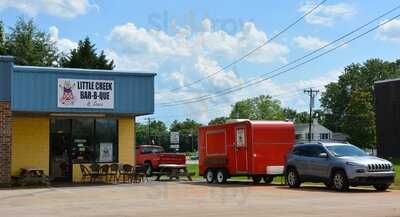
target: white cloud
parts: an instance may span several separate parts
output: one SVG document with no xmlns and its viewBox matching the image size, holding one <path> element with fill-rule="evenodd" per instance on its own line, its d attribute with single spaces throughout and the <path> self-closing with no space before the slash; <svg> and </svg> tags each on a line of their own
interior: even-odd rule
<svg viewBox="0 0 400 217">
<path fill-rule="evenodd" d="M 385 41 L 398 42 L 400 42 L 400 19 L 395 19 L 390 22 L 387 23 L 379 28 L 379 30 L 377 34 L 378 39 Z M 387 20 L 383 21 L 380 23 L 386 22 L 386 21 Z"/>
<path fill-rule="evenodd" d="M 199 74 L 204 77 L 208 77 L 213 76 L 211 80 L 212 84 L 217 87 L 230 87 L 238 84 L 242 82 L 241 81 L 232 70 L 226 70 L 222 71 L 221 68 L 215 60 L 208 59 L 202 56 L 199 56 L 194 66 L 194 67 Z M 220 72 L 218 73 L 216 75 L 216 72 Z"/>
<path fill-rule="evenodd" d="M 296 45 L 306 50 L 314 50 L 324 46 L 328 44 L 328 43 L 324 41 L 317 37 L 307 36 L 298 36 L 294 38 L 294 43 L 295 41 Z"/>
<path fill-rule="evenodd" d="M 178 31 L 174 34 L 168 34 L 164 32 L 140 27 L 133 23 L 128 23 L 114 27 L 108 36 L 108 47 L 105 51 L 108 57 L 115 61 L 117 69 L 140 70 L 147 70 L 157 72 L 156 83 L 157 92 L 155 98 L 156 104 L 200 97 L 218 90 L 228 88 L 244 82 L 244 78 L 239 77 L 233 68 L 222 70 L 223 65 L 231 62 L 242 55 L 259 46 L 269 38 L 266 32 L 259 30 L 253 22 L 244 23 L 240 32 L 230 33 L 213 28 L 213 23 L 207 19 L 203 19 L 201 31 L 193 31 L 188 27 L 183 28 L 177 27 Z M 232 94 L 197 103 L 184 105 L 178 108 L 180 114 L 185 114 L 189 117 L 195 115 L 197 120 L 206 121 L 215 113 L 215 105 L 226 104 L 219 112 L 230 111 L 230 104 L 238 99 L 238 94 Z M 276 42 L 271 42 L 242 61 L 243 64 L 263 65 L 281 63 L 285 63 L 290 49 L 283 44 Z M 177 91 L 168 91 L 206 77 L 210 77 L 203 82 L 196 83 L 188 88 L 183 88 Z M 175 114 L 177 110 L 172 109 L 171 113 Z"/>
<path fill-rule="evenodd" d="M 306 22 L 317 25 L 330 26 L 334 24 L 338 19 L 346 19 L 352 16 L 356 13 L 356 11 L 354 7 L 348 4 L 344 3 L 338 3 L 336 4 L 326 5 L 322 5 L 319 7 L 314 11 L 312 13 L 305 17 Z M 305 3 L 300 6 L 299 11 L 305 13 L 309 11 L 317 5 L 315 2 L 310 1 L 306 1 Z"/>
<path fill-rule="evenodd" d="M 158 31 L 139 27 L 132 23 L 128 23 L 114 27 L 108 38 L 110 43 L 110 50 L 123 56 L 129 56 L 133 57 L 139 55 L 157 56 L 162 59 L 175 58 L 197 58 L 198 55 L 206 56 L 221 57 L 231 60 L 236 58 L 254 48 L 260 45 L 268 39 L 266 33 L 258 30 L 253 23 L 245 23 L 241 32 L 231 35 L 223 31 L 211 31 L 212 22 L 206 19 L 202 21 L 204 31 L 193 33 L 187 28 L 180 28 L 176 35 L 169 35 L 162 31 Z M 284 45 L 275 42 L 271 42 L 266 46 L 260 49 L 246 60 L 248 61 L 262 63 L 267 63 L 286 60 L 289 49 Z"/>
<path fill-rule="evenodd" d="M 57 48 L 58 48 L 59 52 L 67 52 L 77 47 L 78 45 L 77 43 L 69 39 L 65 38 L 60 38 L 59 35 L 59 30 L 56 26 L 52 26 L 49 28 L 50 40 L 53 41 L 55 43 Z"/>
<path fill-rule="evenodd" d="M 207 124 L 211 119 L 222 116 L 228 116 L 231 110 L 231 106 L 236 102 L 244 99 L 261 95 L 269 95 L 280 101 L 283 107 L 288 107 L 296 109 L 298 111 L 307 111 L 309 104 L 308 97 L 304 94 L 303 89 L 311 87 L 320 91 L 319 95 L 316 97 L 320 98 L 322 92 L 325 91 L 325 85 L 331 82 L 337 81 L 338 78 L 342 71 L 341 69 L 334 69 L 336 70 L 331 70 L 319 76 L 287 83 L 271 80 L 266 80 L 256 85 L 249 88 L 246 88 L 229 95 L 217 97 L 210 100 L 184 105 L 182 111 L 177 114 L 176 109 L 180 107 L 156 108 L 157 112 L 155 117 L 164 117 L 166 116 L 158 114 L 162 111 L 170 111 L 171 119 L 180 119 L 189 118 L 194 119 L 202 123 Z M 171 92 L 163 92 L 156 95 L 156 102 L 164 101 L 172 96 L 176 99 L 185 99 L 203 96 L 205 94 L 194 91 L 180 91 L 175 93 Z"/>
<path fill-rule="evenodd" d="M 40 13 L 47 14 L 53 16 L 67 18 L 73 18 L 77 16 L 85 14 L 91 7 L 97 9 L 98 7 L 97 5 L 89 3 L 89 0 L 0 0 L 0 10 L 4 10 L 8 8 L 14 8 L 23 12 L 31 16 L 35 16 Z"/>
</svg>

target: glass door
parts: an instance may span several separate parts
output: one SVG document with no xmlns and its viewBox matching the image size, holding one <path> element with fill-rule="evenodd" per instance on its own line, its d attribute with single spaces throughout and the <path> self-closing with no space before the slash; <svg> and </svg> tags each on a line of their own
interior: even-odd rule
<svg viewBox="0 0 400 217">
<path fill-rule="evenodd" d="M 72 136 L 71 131 L 71 119 L 52 119 L 51 122 L 50 148 L 50 176 L 56 181 L 72 181 L 72 172 L 71 149 Z"/>
</svg>

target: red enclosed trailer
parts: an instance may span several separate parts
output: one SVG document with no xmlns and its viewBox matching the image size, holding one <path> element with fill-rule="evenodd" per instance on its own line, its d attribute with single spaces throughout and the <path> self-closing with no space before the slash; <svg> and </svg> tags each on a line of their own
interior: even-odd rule
<svg viewBox="0 0 400 217">
<path fill-rule="evenodd" d="M 280 121 L 262 121 L 234 120 L 226 124 L 205 126 L 199 129 L 199 173 L 206 178 L 207 182 L 225 183 L 227 179 L 233 176 L 245 176 L 252 177 L 254 182 L 260 182 L 262 178 L 267 183 L 271 182 L 274 176 L 283 175 L 285 156 L 295 143 L 295 130 L 292 122 Z"/>
</svg>

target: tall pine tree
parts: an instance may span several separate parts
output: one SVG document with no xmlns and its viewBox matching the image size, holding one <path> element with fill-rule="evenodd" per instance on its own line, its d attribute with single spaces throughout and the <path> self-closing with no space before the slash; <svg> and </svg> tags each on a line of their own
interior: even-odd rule
<svg viewBox="0 0 400 217">
<path fill-rule="evenodd" d="M 4 55 L 6 54 L 5 39 L 5 33 L 3 23 L 4 22 L 0 21 L 0 55 Z"/>
<path fill-rule="evenodd" d="M 70 51 L 70 54 L 65 56 L 61 58 L 60 63 L 61 67 L 76 68 L 82 68 L 101 69 L 105 69 L 112 70 L 115 66 L 113 60 L 107 60 L 107 58 L 103 51 L 98 55 L 96 53 L 95 44 L 92 44 L 89 38 L 87 37 L 82 41 L 81 39 L 78 44 L 78 47 Z"/>
<path fill-rule="evenodd" d="M 50 66 L 56 65 L 57 55 L 57 50 L 55 46 L 54 42 L 52 42 L 48 33 L 41 31 L 34 25 L 33 20 L 26 21 L 25 19 L 20 17 L 17 21 L 14 27 L 10 28 L 10 33 L 6 35 L 5 46 L 5 54 L 15 56 L 15 63 L 18 65 Z"/>
</svg>

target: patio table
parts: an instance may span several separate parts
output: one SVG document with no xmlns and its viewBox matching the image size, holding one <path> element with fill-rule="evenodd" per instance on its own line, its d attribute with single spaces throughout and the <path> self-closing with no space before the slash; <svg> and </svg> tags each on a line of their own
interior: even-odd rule
<svg viewBox="0 0 400 217">
<path fill-rule="evenodd" d="M 164 175 L 168 176 L 171 181 L 172 178 L 176 178 L 174 179 L 179 180 L 181 176 L 182 177 L 188 177 L 186 178 L 190 181 L 192 181 L 192 176 L 195 174 L 187 172 L 187 168 L 186 165 L 176 164 L 160 164 L 159 167 L 160 172 L 155 174 L 157 174 L 156 182 L 157 181 L 159 181 L 161 176 Z"/>
</svg>

